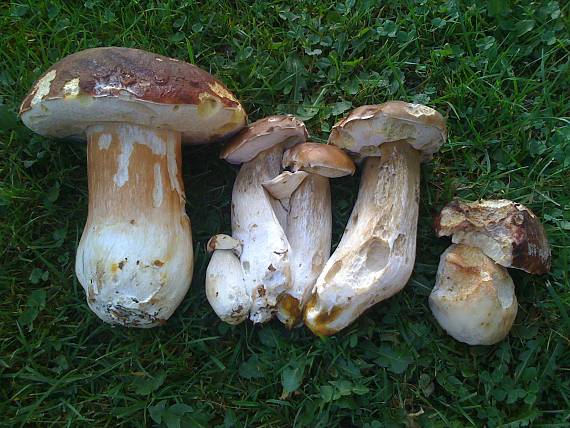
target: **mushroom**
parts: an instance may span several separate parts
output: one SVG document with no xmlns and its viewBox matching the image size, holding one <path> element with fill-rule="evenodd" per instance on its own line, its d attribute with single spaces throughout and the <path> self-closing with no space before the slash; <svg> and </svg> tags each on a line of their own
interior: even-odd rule
<svg viewBox="0 0 570 428">
<path fill-rule="evenodd" d="M 544 274 L 550 269 L 551 253 L 543 227 L 535 214 L 523 205 L 507 200 L 482 200 L 474 202 L 465 202 L 454 200 L 444 207 L 434 223 L 437 236 L 452 236 L 453 244 L 441 257 L 435 284 L 429 298 L 429 305 L 438 323 L 455 339 L 473 345 L 490 345 L 502 340 L 508 333 L 515 319 L 517 308 L 513 282 L 505 267 L 517 268 L 533 274 Z"/>
<path fill-rule="evenodd" d="M 208 241 L 207 248 L 208 252 L 213 253 L 211 260 L 206 270 L 205 288 L 208 301 L 221 320 L 230 324 L 238 324 L 247 319 L 251 306 L 251 300 L 247 292 L 244 276 L 240 261 L 242 246 L 239 241 L 227 235 L 220 234 L 214 236 Z"/>
<path fill-rule="evenodd" d="M 500 341 L 506 337 L 511 328 L 517 313 L 518 306 L 512 279 L 505 268 L 495 263 L 478 248 L 454 243 L 442 254 L 436 278 L 436 283 L 429 297 L 429 305 L 438 323 L 456 340 L 472 345 L 490 345 Z"/>
<path fill-rule="evenodd" d="M 231 219 L 233 237 L 242 243 L 243 249 L 240 259 L 248 295 L 251 299 L 250 318 L 254 323 L 262 323 L 271 319 L 275 312 L 279 295 L 289 288 L 291 279 L 289 258 L 290 246 L 282 226 L 286 220 L 286 212 L 275 199 L 268 194 L 261 184 L 280 175 L 283 151 L 295 144 L 304 142 L 307 137 L 307 132 L 303 123 L 292 116 L 272 116 L 257 121 L 238 134 L 222 151 L 221 158 L 233 164 L 242 164 L 233 186 Z M 227 268 L 226 273 L 229 277 L 240 274 Z"/>
<path fill-rule="evenodd" d="M 291 287 L 279 298 L 277 318 L 290 328 L 298 326 L 302 323 L 302 312 L 317 278 L 330 255 L 332 228 L 331 201 L 329 179 L 353 174 L 356 166 L 346 153 L 335 146 L 313 143 L 303 143 L 288 149 L 284 154 L 282 164 L 283 168 L 289 168 L 292 172 L 284 172 L 270 183 L 265 183 L 264 186 L 274 197 L 283 201 L 288 212 L 286 228 L 286 233 L 291 249 L 290 259 L 291 271 Z M 288 192 L 277 192 L 274 187 L 277 182 L 291 185 Z"/>
<path fill-rule="evenodd" d="M 359 107 L 334 126 L 328 142 L 349 151 L 361 158 L 365 158 L 358 197 L 344 233 L 338 246 L 318 278 L 304 313 L 305 323 L 314 333 L 326 335 L 334 334 L 347 326 L 369 307 L 392 296 L 405 286 L 413 270 L 415 255 L 419 197 L 420 159 L 429 159 L 445 140 L 447 135 L 444 118 L 436 111 L 426 106 L 395 101 L 380 105 Z"/>
<path fill-rule="evenodd" d="M 536 215 L 524 205 L 503 199 L 504 200 L 483 200 L 472 202 L 464 202 L 455 200 L 445 206 L 436 220 L 435 229 L 439 237 L 452 235 L 452 243 L 461 243 L 479 248 L 489 257 L 502 266 L 520 269 L 532 274 L 543 274 L 549 271 L 551 263 L 551 253 L 544 229 Z"/>
<path fill-rule="evenodd" d="M 146 328 L 165 323 L 185 296 L 191 281 L 193 266 L 193 255 L 190 223 L 185 211 L 184 187 L 181 177 L 181 141 L 189 143 L 206 143 L 236 133 L 245 125 L 246 115 L 240 103 L 222 84 L 206 72 L 188 63 L 136 49 L 111 47 L 85 50 L 66 57 L 49 69 L 36 83 L 21 105 L 20 112 L 23 123 L 37 133 L 49 137 L 87 140 L 87 159 L 89 198 L 88 218 L 78 247 L 76 259 L 76 274 L 86 293 L 88 305 L 103 321 L 120 325 Z"/>
</svg>

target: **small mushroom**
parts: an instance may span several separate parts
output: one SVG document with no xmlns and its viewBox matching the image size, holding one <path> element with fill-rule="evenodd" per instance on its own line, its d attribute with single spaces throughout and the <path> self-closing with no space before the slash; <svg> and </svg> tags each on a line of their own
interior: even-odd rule
<svg viewBox="0 0 570 428">
<path fill-rule="evenodd" d="M 454 200 L 443 208 L 435 223 L 436 234 L 440 237 L 452 235 L 452 243 L 461 243 L 481 249 L 486 255 L 502 266 L 520 269 L 532 274 L 543 274 L 549 271 L 551 263 L 551 253 L 544 229 L 536 215 L 524 205 L 507 200 L 483 200 L 472 202 L 465 202 Z"/>
<path fill-rule="evenodd" d="M 544 274 L 550 269 L 551 253 L 544 229 L 536 215 L 523 205 L 507 200 L 484 200 L 469 202 L 454 200 L 444 207 L 434 223 L 437 236 L 451 236 L 454 243 L 441 257 L 435 285 L 429 297 L 430 308 L 439 324 L 455 339 L 473 345 L 490 345 L 506 337 L 515 319 L 517 306 L 513 283 L 505 267 L 517 268 L 533 274 Z"/>
<path fill-rule="evenodd" d="M 85 50 L 69 56 L 52 66 L 36 83 L 21 105 L 20 112 L 23 123 L 37 133 L 49 137 L 87 140 L 87 161 L 89 196 L 88 218 L 78 247 L 76 259 L 76 274 L 85 291 L 89 306 L 102 320 L 114 324 L 146 328 L 165 323 L 185 296 L 191 281 L 193 268 L 193 255 L 190 223 L 185 211 L 185 198 L 181 170 L 181 143 L 207 143 L 236 133 L 245 125 L 246 115 L 240 103 L 222 84 L 205 71 L 185 62 L 136 49 L 111 47 Z"/>
<path fill-rule="evenodd" d="M 419 197 L 420 163 L 422 158 L 429 159 L 445 140 L 447 135 L 444 118 L 436 111 L 426 106 L 395 101 L 380 105 L 359 107 L 334 126 L 328 142 L 346 150 L 361 158 L 365 158 L 358 197 L 340 243 L 320 274 L 304 313 L 305 323 L 316 334 L 331 335 L 351 324 L 366 309 L 400 291 L 406 284 L 413 270 L 415 255 Z"/>
<path fill-rule="evenodd" d="M 206 271 L 205 288 L 208 301 L 221 320 L 230 324 L 238 324 L 244 321 L 248 317 L 251 305 L 251 300 L 248 294 L 240 261 L 242 246 L 239 241 L 227 235 L 220 234 L 214 236 L 208 241 L 207 250 L 213 254 Z"/>
<path fill-rule="evenodd" d="M 280 175 L 286 183 L 292 183 L 288 192 L 277 192 L 274 188 L 278 178 L 272 181 L 273 187 L 264 185 L 274 197 L 283 201 L 288 212 L 286 228 L 286 233 L 291 249 L 290 260 L 292 280 L 290 289 L 280 296 L 277 315 L 280 321 L 291 328 L 302 324 L 302 312 L 317 278 L 330 255 L 332 228 L 331 201 L 329 179 L 353 174 L 356 166 L 346 153 L 335 146 L 312 143 L 303 143 L 288 149 L 284 154 L 282 164 L 284 168 L 289 168 L 292 172 L 286 171 Z M 300 181 L 295 179 L 300 176 Z"/>
<path fill-rule="evenodd" d="M 472 345 L 490 345 L 500 341 L 506 337 L 511 328 L 516 316 L 518 306 L 512 279 L 505 268 L 495 263 L 478 248 L 455 243 L 442 254 L 437 274 L 435 287 L 429 297 L 429 305 L 438 323 L 456 340 Z"/>
<path fill-rule="evenodd" d="M 282 226 L 286 220 L 286 212 L 274 198 L 269 195 L 262 185 L 280 174 L 283 151 L 292 145 L 304 142 L 307 137 L 307 132 L 303 123 L 292 116 L 272 116 L 255 122 L 235 137 L 223 151 L 220 157 L 233 164 L 242 164 L 234 184 L 232 195 L 232 236 L 243 244 L 243 249 L 240 259 L 246 285 L 246 290 L 252 301 L 249 318 L 256 323 L 262 323 L 270 320 L 275 313 L 279 295 L 289 288 L 291 280 L 289 257 L 290 246 Z M 237 273 L 227 269 L 227 275 L 231 276 Z"/>
</svg>

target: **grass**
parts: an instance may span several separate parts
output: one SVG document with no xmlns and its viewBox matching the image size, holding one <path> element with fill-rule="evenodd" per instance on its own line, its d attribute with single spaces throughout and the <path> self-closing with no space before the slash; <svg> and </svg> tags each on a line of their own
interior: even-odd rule
<svg viewBox="0 0 570 428">
<path fill-rule="evenodd" d="M 561 1 L 392 1 L 380 2 L 348 0 L 334 4 L 313 0 L 294 6 L 275 1 L 137 1 L 129 2 L 90 0 L 79 2 L 21 0 L 0 3 L 0 408 L 1 426 L 254 426 L 258 427 L 529 426 L 561 427 L 570 425 L 570 116 L 569 3 Z M 84 145 L 52 141 L 29 133 L 15 116 L 18 105 L 37 77 L 53 62 L 80 49 L 110 45 L 136 47 L 194 62 L 219 77 L 244 102 L 252 120 L 274 113 L 294 113 L 305 120 L 315 141 L 325 141 L 330 127 L 352 107 L 394 99 L 423 102 L 447 115 L 451 139 L 434 160 L 423 167 L 417 259 L 414 275 L 403 292 L 369 311 L 345 331 L 331 338 L 317 338 L 304 328 L 289 332 L 276 322 L 259 328 L 247 323 L 233 328 L 219 322 L 208 306 L 203 288 L 206 263 L 205 243 L 214 232 L 229 232 L 229 202 L 236 169 L 217 159 L 218 147 L 185 147 L 184 176 L 195 239 L 196 267 L 191 291 L 166 327 L 143 331 L 105 326 L 89 311 L 73 271 L 74 254 L 86 216 L 87 189 Z M 513 271 L 520 306 L 514 329 L 506 341 L 491 347 L 469 347 L 451 339 L 436 325 L 427 305 L 439 257 L 450 241 L 435 238 L 431 228 L 433 214 L 454 196 L 465 198 L 509 198 L 527 205 L 543 219 L 553 250 L 553 272 L 540 278 Z M 333 181 L 335 243 L 340 236 L 355 198 L 358 176 Z"/>
</svg>

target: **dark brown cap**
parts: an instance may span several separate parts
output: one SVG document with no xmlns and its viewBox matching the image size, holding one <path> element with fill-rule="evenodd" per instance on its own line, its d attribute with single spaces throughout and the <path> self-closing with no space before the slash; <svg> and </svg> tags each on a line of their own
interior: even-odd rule
<svg viewBox="0 0 570 428">
<path fill-rule="evenodd" d="M 435 110 L 427 106 L 399 101 L 391 101 L 378 105 L 367 105 L 356 108 L 345 118 L 340 121 L 333 127 L 329 139 L 329 143 L 345 149 L 361 158 L 369 156 L 376 156 L 380 154 L 379 147 L 386 142 L 402 141 L 409 144 L 417 150 L 421 152 L 424 159 L 430 159 L 445 141 L 447 137 L 446 122 L 442 115 Z"/>
<path fill-rule="evenodd" d="M 276 116 L 271 116 L 258 120 L 244 129 L 227 144 L 222 151 L 220 157 L 233 164 L 240 164 L 252 160 L 260 153 L 278 144 L 283 144 L 284 149 L 300 143 L 304 143 L 308 137 L 308 133 L 303 122 L 291 115 L 278 115 Z"/>
<path fill-rule="evenodd" d="M 307 143 L 299 144 L 289 149 L 284 153 L 282 164 L 283 168 L 287 168 L 294 172 L 301 171 L 318 174 L 326 177 L 333 178 L 354 174 L 355 170 L 355 164 L 343 150 L 335 146 L 309 142 Z"/>
<path fill-rule="evenodd" d="M 452 236 L 453 243 L 460 243 L 481 249 L 486 255 L 502 266 L 520 269 L 532 274 L 543 274 L 549 271 L 551 263 L 551 253 L 544 229 L 538 218 L 531 210 L 520 204 L 507 200 L 483 200 L 472 202 L 465 202 L 454 200 L 444 207 L 434 223 L 437 236 Z"/>
<path fill-rule="evenodd" d="M 73 137 L 83 139 L 86 127 L 106 122 L 121 122 L 169 129 L 181 132 L 183 141 L 191 143 L 204 143 L 234 134 L 246 125 L 247 116 L 239 102 L 230 91 L 210 74 L 192 64 L 141 50 L 117 47 L 105 47 L 86 50 L 67 56 L 50 68 L 37 82 L 21 104 L 20 115 L 25 125 L 39 134 L 58 138 Z"/>
</svg>

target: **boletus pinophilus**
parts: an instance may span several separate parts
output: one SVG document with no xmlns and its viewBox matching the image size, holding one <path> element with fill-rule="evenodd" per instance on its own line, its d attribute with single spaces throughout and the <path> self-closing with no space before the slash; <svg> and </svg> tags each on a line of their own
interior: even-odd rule
<svg viewBox="0 0 570 428">
<path fill-rule="evenodd" d="M 250 125 L 231 140 L 221 153 L 221 158 L 232 164 L 241 164 L 232 192 L 231 214 L 232 236 L 242 247 L 239 264 L 233 263 L 223 266 L 221 258 L 217 257 L 210 260 L 205 287 L 212 307 L 219 317 L 226 322 L 237 323 L 243 321 L 247 312 L 254 323 L 263 323 L 272 319 L 277 309 L 279 296 L 289 288 L 291 283 L 290 255 L 291 249 L 284 228 L 287 217 L 287 212 L 278 200 L 268 193 L 263 184 L 279 175 L 282 170 L 281 162 L 284 150 L 297 144 L 305 142 L 308 135 L 304 123 L 291 115 L 269 116 Z M 245 287 L 245 293 L 241 290 L 216 294 L 214 290 L 224 281 L 228 286 Z M 246 294 L 250 300 L 236 305 L 234 299 L 243 299 Z M 233 302 L 219 302 L 214 300 L 227 299 L 230 297 Z M 243 282 L 235 279 L 243 277 Z"/>
<path fill-rule="evenodd" d="M 287 213 L 285 230 L 291 249 L 290 255 L 291 283 L 289 289 L 279 296 L 277 318 L 289 328 L 302 326 L 302 314 L 317 278 L 330 255 L 331 248 L 332 226 L 331 198 L 329 179 L 354 174 L 355 164 L 344 151 L 335 146 L 308 142 L 294 146 L 283 154 L 282 167 L 289 169 L 274 179 L 262 184 L 272 196 L 280 201 Z"/>
<path fill-rule="evenodd" d="M 356 320 L 361 313 L 375 304 L 388 298 L 401 290 L 408 281 L 414 267 L 419 203 L 420 161 L 430 158 L 446 140 L 447 134 L 445 120 L 436 110 L 422 105 L 391 101 L 381 105 L 363 106 L 356 109 L 334 126 L 329 138 L 329 143 L 346 150 L 364 162 L 358 197 L 341 240 L 316 281 L 311 298 L 307 304 L 304 314 L 305 323 L 316 334 L 331 335 L 341 330 Z"/>
<path fill-rule="evenodd" d="M 208 143 L 237 133 L 246 123 L 246 114 L 237 99 L 221 83 L 208 73 L 195 66 L 175 59 L 136 49 L 109 47 L 85 50 L 68 56 L 51 67 L 40 77 L 22 103 L 19 113 L 24 124 L 38 134 L 51 137 L 87 140 L 87 160 L 89 199 L 88 218 L 78 247 L 76 259 L 76 274 L 86 293 L 88 305 L 105 322 L 134 327 L 151 327 L 165 322 L 172 314 L 187 292 L 193 273 L 193 254 L 190 222 L 185 211 L 185 197 L 181 171 L 181 143 Z"/>
<path fill-rule="evenodd" d="M 517 301 L 514 291 L 514 285 L 506 267 L 520 269 L 532 274 L 543 274 L 549 271 L 551 262 L 550 248 L 542 225 L 535 214 L 523 205 L 507 200 L 484 200 L 469 202 L 454 200 L 443 208 L 434 225 L 438 236 L 452 236 L 453 245 L 441 256 L 435 284 L 429 298 L 429 305 L 438 323 L 455 339 L 473 345 L 490 345 L 502 340 L 508 335 L 517 313 Z"/>
</svg>

